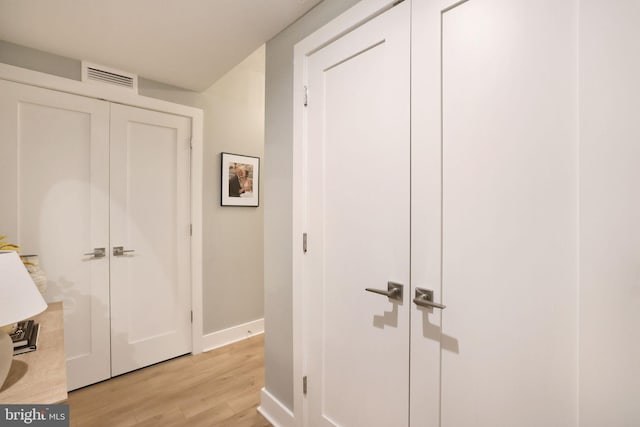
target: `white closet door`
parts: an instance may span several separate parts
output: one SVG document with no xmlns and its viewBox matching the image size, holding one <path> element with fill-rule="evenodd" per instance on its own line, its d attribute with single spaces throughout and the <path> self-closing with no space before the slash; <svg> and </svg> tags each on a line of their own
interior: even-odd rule
<svg viewBox="0 0 640 427">
<path fill-rule="evenodd" d="M 86 255 L 96 248 L 108 248 L 108 202 L 109 196 L 108 167 L 109 143 L 108 139 L 109 105 L 105 102 L 0 80 L 0 168 L 2 175 L 0 182 L 0 232 L 21 245 L 23 254 L 37 254 L 48 279 L 47 301 L 62 300 L 64 304 L 65 344 L 67 359 L 68 386 L 70 390 L 109 378 L 110 374 L 109 351 L 109 258 Z"/>
<path fill-rule="evenodd" d="M 183 354 L 191 351 L 191 332 L 190 242 L 189 182 L 190 174 L 190 120 L 183 117 L 130 107 L 111 104 L 111 251 L 111 318 L 112 374 L 117 375 Z M 118 246 L 125 250 L 123 254 L 116 253 Z"/>
<path fill-rule="evenodd" d="M 307 410 L 308 426 L 365 426 L 370 427 L 407 426 L 409 410 L 409 286 L 410 153 L 409 120 L 409 4 L 401 4 L 337 40 L 309 57 L 307 150 L 308 174 L 308 219 L 309 249 L 305 257 L 305 356 L 308 379 Z M 404 295 L 397 300 L 364 290 L 372 288 L 386 291 L 389 281 L 404 285 Z"/>
<path fill-rule="evenodd" d="M 574 1 L 472 0 L 465 2 L 415 2 L 413 53 L 413 130 L 414 179 L 425 186 L 413 186 L 413 286 L 432 288 L 447 309 L 413 309 L 411 369 L 412 425 L 449 427 L 544 426 L 577 426 L 577 306 L 577 247 L 576 24 L 576 6 Z"/>
</svg>

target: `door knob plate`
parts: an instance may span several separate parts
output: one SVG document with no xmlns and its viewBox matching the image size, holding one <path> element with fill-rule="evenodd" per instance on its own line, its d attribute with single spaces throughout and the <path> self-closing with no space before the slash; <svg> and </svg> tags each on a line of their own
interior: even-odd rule
<svg viewBox="0 0 640 427">
<path fill-rule="evenodd" d="M 434 302 L 434 291 L 432 290 L 417 287 L 415 290 L 415 297 L 413 301 L 416 305 L 424 307 L 444 309 L 447 306 Z"/>
<path fill-rule="evenodd" d="M 390 299 L 401 301 L 403 300 L 403 285 L 401 284 L 389 281 L 387 284 L 387 290 L 376 289 L 372 288 L 365 288 L 366 291 L 386 296 Z"/>
<path fill-rule="evenodd" d="M 134 250 L 125 250 L 123 246 L 115 246 L 117 247 L 113 247 L 113 255 L 116 256 L 122 256 L 126 254 L 124 253 L 130 253 L 136 251 Z"/>
<path fill-rule="evenodd" d="M 95 258 L 101 258 L 106 256 L 106 252 L 105 248 L 95 248 L 93 252 L 83 254 L 87 256 L 92 256 Z"/>
</svg>

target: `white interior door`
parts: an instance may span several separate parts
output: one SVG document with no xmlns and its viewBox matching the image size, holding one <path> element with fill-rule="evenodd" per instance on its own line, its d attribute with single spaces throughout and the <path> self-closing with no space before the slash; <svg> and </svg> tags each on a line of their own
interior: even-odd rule
<svg viewBox="0 0 640 427">
<path fill-rule="evenodd" d="M 411 395 L 412 425 L 449 427 L 540 426 L 573 426 L 577 424 L 576 280 L 577 178 L 575 1 L 472 0 L 465 2 L 416 2 L 414 11 L 413 68 L 413 114 L 414 180 L 425 183 L 413 188 L 413 285 L 436 290 L 436 299 L 448 306 L 444 310 L 417 308 L 412 313 Z"/>
<path fill-rule="evenodd" d="M 64 301 L 65 341 L 69 390 L 110 378 L 109 347 L 109 257 L 95 257 L 87 254 L 98 248 L 108 248 L 108 205 L 109 197 L 108 164 L 109 142 L 108 138 L 109 106 L 106 102 L 0 80 L 0 168 L 3 172 L 0 182 L 0 234 L 5 234 L 22 246 L 22 254 L 39 254 L 39 262 L 48 279 L 47 301 Z"/>
<path fill-rule="evenodd" d="M 409 311 L 411 307 L 406 295 L 409 287 L 410 144 L 409 109 L 409 4 L 400 4 L 308 57 L 308 99 L 306 141 L 308 169 L 307 206 L 309 246 L 304 265 L 305 319 L 305 369 L 308 377 L 307 426 L 400 426 L 408 424 L 409 358 Z M 395 300 L 375 293 L 365 292 L 365 288 L 386 290 L 389 281 L 404 285 L 404 299 Z"/>
<path fill-rule="evenodd" d="M 111 252 L 111 340 L 112 374 L 116 375 L 190 352 L 191 347 L 190 226 L 189 198 L 190 190 L 190 119 L 183 117 L 120 105 L 111 104 Z M 118 247 L 126 252 L 116 253 Z"/>
</svg>

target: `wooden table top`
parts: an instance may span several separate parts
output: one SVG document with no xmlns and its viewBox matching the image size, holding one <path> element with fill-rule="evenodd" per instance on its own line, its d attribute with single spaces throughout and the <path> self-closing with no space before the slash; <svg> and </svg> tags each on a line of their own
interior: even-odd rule
<svg viewBox="0 0 640 427">
<path fill-rule="evenodd" d="M 50 303 L 46 310 L 33 319 L 40 324 L 40 334 L 36 351 L 14 356 L 12 365 L 5 383 L 0 390 L 0 404 L 52 404 L 65 402 L 67 397 L 66 361 L 64 345 L 64 327 L 62 302 Z"/>
</svg>

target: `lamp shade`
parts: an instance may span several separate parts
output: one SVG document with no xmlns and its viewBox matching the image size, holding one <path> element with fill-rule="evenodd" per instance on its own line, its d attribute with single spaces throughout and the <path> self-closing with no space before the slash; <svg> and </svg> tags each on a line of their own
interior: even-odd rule
<svg viewBox="0 0 640 427">
<path fill-rule="evenodd" d="M 48 307 L 16 252 L 8 251 L 0 251 L 0 326 L 5 326 L 26 319 L 39 313 L 45 310 Z"/>
</svg>

